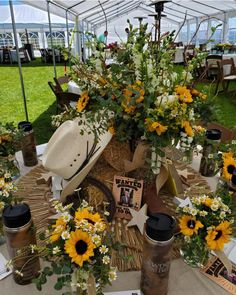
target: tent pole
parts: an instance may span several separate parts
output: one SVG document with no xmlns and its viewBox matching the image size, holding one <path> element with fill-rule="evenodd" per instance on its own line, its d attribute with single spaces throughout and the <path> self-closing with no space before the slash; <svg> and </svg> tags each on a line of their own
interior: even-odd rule
<svg viewBox="0 0 236 295">
<path fill-rule="evenodd" d="M 54 69 L 54 77 L 57 78 L 56 66 L 55 59 L 55 54 L 53 46 L 52 30 L 51 23 L 50 12 L 50 8 L 49 3 L 50 5 L 50 0 L 47 0 L 47 7 L 48 17 L 49 27 L 50 35 L 52 50 L 53 63 Z"/>
<path fill-rule="evenodd" d="M 24 86 L 23 74 L 22 73 L 21 61 L 19 55 L 19 50 L 17 36 L 16 28 L 15 24 L 15 20 L 13 7 L 12 0 L 9 0 L 10 9 L 12 22 L 13 31 L 15 43 L 17 56 L 19 72 L 21 84 L 22 94 L 24 103 L 24 107 L 25 113 L 26 121 L 29 121 L 28 113 L 27 108 L 26 98 Z"/>
<path fill-rule="evenodd" d="M 68 10 L 66 10 L 66 24 L 67 36 L 68 52 L 68 63 L 71 70 L 71 53 L 70 42 L 69 33 L 70 35 L 69 31 L 68 16 Z"/>
</svg>

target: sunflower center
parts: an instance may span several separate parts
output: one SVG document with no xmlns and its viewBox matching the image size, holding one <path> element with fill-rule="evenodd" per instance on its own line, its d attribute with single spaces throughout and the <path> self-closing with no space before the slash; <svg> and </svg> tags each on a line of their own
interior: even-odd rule
<svg viewBox="0 0 236 295">
<path fill-rule="evenodd" d="M 234 169 L 235 169 L 234 165 L 229 165 L 227 168 L 227 170 L 229 174 L 233 174 Z"/>
<path fill-rule="evenodd" d="M 218 240 L 222 235 L 222 231 L 220 230 L 216 232 L 218 233 L 217 234 L 214 240 Z"/>
<path fill-rule="evenodd" d="M 196 224 L 194 220 L 189 220 L 187 223 L 188 228 L 193 229 L 195 228 L 195 224 Z"/>
<path fill-rule="evenodd" d="M 81 240 L 77 241 L 77 242 L 75 246 L 77 254 L 82 255 L 87 251 L 88 246 L 86 242 L 82 240 Z"/>
<path fill-rule="evenodd" d="M 84 219 L 86 220 L 93 225 L 95 224 L 94 221 L 90 220 L 92 219 L 86 218 Z"/>
</svg>

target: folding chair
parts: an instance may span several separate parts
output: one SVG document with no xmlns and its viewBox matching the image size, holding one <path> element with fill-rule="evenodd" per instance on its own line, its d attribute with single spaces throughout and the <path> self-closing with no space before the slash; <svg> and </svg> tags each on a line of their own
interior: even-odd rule
<svg viewBox="0 0 236 295">
<path fill-rule="evenodd" d="M 48 84 L 56 97 L 57 105 L 57 114 L 59 110 L 64 110 L 65 106 L 70 106 L 70 102 L 73 101 L 78 101 L 78 100 L 80 96 L 77 94 L 72 93 L 68 92 L 64 92 L 59 89 L 57 85 L 55 85 L 51 82 L 49 80 Z"/>
<path fill-rule="evenodd" d="M 219 76 L 217 83 L 216 90 L 217 93 L 220 82 L 222 85 L 222 87 L 225 94 L 228 92 L 228 88 L 230 83 L 230 81 L 236 81 L 236 72 L 233 58 L 228 59 L 222 60 L 217 62 L 218 66 Z"/>
</svg>

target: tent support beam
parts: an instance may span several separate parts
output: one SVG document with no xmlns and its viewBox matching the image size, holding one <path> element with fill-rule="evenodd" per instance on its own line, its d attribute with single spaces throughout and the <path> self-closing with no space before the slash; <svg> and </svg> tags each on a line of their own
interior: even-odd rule
<svg viewBox="0 0 236 295">
<path fill-rule="evenodd" d="M 91 7 L 91 8 L 84 11 L 79 14 L 80 16 L 94 9 L 95 8 L 100 7 L 100 4 L 98 4 L 98 5 Z M 103 5 L 110 1 L 111 0 L 107 0 L 103 2 L 102 1 L 101 5 Z"/>
<path fill-rule="evenodd" d="M 131 12 L 139 7 L 140 6 L 134 6 L 134 7 L 125 11 L 123 11 L 123 12 L 116 15 L 112 16 L 108 19 L 107 20 L 107 22 L 113 21 L 114 20 L 120 17 L 120 16 L 124 14 L 124 15 L 129 13 L 130 12 Z M 100 23 L 96 24 L 96 26 L 93 24 L 95 28 L 95 29 L 100 26 L 104 23 L 106 22 L 106 20 L 101 21 Z"/>
<path fill-rule="evenodd" d="M 88 20 L 90 17 L 102 12 L 103 11 L 97 10 L 95 10 L 97 11 L 83 18 L 82 20 L 86 19 L 86 20 L 91 21 L 89 20 Z M 109 8 L 114 8 L 114 6 L 118 6 L 120 4 L 124 2 L 122 1 L 119 2 L 115 4 L 113 4 L 105 8 L 104 9 L 107 14 L 107 10 L 111 9 Z M 129 2 L 133 2 L 133 0 L 132 0 Z"/>
<path fill-rule="evenodd" d="M 119 10 L 116 8 L 115 10 L 117 10 L 114 14 L 114 10 L 109 13 L 110 14 L 105 15 L 108 17 L 115 16 L 117 13 L 120 14 L 120 12 L 130 8 L 134 6 L 138 7 L 140 5 L 140 1 L 139 3 L 128 3 L 124 5 Z M 97 17 L 91 20 L 92 21 L 96 21 L 104 18 L 104 16 L 101 17 L 100 15 L 99 17 Z"/>
<path fill-rule="evenodd" d="M 51 42 L 52 52 L 53 63 L 54 71 L 54 77 L 57 78 L 56 64 L 55 59 L 55 53 L 53 47 L 52 29 L 51 23 L 50 12 L 50 2 L 51 1 L 47 0 L 47 9 L 48 15 L 49 29 Z"/>
<path fill-rule="evenodd" d="M 209 8 L 214 9 L 216 10 L 224 13 L 225 11 L 218 8 L 212 6 L 208 4 L 207 4 L 194 0 L 191 1 L 194 2 L 198 4 L 202 5 Z"/>
<path fill-rule="evenodd" d="M 13 31 L 15 42 L 17 56 L 19 72 L 21 84 L 22 93 L 24 105 L 25 115 L 26 121 L 29 121 L 28 113 L 27 108 L 26 98 L 24 84 L 23 76 L 22 71 L 21 62 L 19 54 L 19 50 L 17 36 L 15 21 L 13 5 L 12 0 L 9 0 L 10 10 L 12 22 Z"/>
<path fill-rule="evenodd" d="M 182 7 L 195 12 L 206 16 L 209 17 L 209 15 L 204 13 L 201 11 L 191 8 L 188 7 L 178 3 L 172 2 L 173 4 L 177 6 Z"/>
</svg>

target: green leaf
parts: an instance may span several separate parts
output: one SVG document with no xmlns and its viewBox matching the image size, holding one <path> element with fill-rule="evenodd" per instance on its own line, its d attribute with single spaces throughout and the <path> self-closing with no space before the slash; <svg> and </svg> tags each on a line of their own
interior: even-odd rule
<svg viewBox="0 0 236 295">
<path fill-rule="evenodd" d="M 61 290 L 63 286 L 63 282 L 59 281 L 57 281 L 57 282 L 54 286 L 55 289 L 57 290 Z"/>
<path fill-rule="evenodd" d="M 50 276 L 54 273 L 53 272 L 51 268 L 49 267 L 45 267 L 43 271 L 45 274 L 45 275 Z"/>
<path fill-rule="evenodd" d="M 71 295 L 73 293 L 69 292 L 66 292 L 61 295 Z"/>
</svg>

